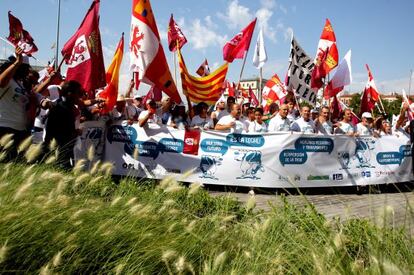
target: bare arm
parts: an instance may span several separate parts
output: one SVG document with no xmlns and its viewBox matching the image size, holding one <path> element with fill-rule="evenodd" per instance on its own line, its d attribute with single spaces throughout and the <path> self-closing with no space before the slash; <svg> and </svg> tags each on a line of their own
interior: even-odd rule
<svg viewBox="0 0 414 275">
<path fill-rule="evenodd" d="M 23 58 L 22 60 L 22 55 L 23 51 L 20 47 L 16 47 L 15 51 L 16 57 L 16 61 L 12 64 L 4 71 L 0 75 L 0 87 L 3 88 L 7 86 L 14 75 L 19 65 L 22 64 Z"/>
<path fill-rule="evenodd" d="M 395 128 L 397 129 L 402 126 L 403 123 L 405 119 L 405 114 L 409 107 L 408 103 L 405 102 L 402 107 L 400 113 L 399 117 L 396 123 Z"/>
</svg>

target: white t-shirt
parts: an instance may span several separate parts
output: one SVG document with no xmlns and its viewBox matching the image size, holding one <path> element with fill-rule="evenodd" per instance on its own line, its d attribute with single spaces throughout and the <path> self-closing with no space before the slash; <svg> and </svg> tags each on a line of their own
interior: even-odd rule
<svg viewBox="0 0 414 275">
<path fill-rule="evenodd" d="M 47 117 L 49 110 L 47 110 L 40 108 L 40 112 L 39 113 L 35 119 L 34 126 L 38 128 L 44 128 L 45 126 L 45 121 Z M 48 86 L 49 96 L 47 97 L 42 97 L 42 99 L 48 98 L 50 101 L 55 102 L 59 99 L 59 87 L 61 86 L 55 85 L 50 85 Z M 36 94 L 40 96 L 42 95 L 38 94 Z"/>
<path fill-rule="evenodd" d="M 144 126 L 144 127 L 149 124 L 161 124 L 161 121 L 159 117 L 155 114 L 154 114 L 148 118 L 147 122 Z M 138 120 L 144 119 L 148 114 L 150 112 L 147 110 L 145 110 L 141 112 L 138 118 Z"/>
<path fill-rule="evenodd" d="M 262 124 L 260 124 L 256 121 L 254 121 L 250 123 L 248 130 L 249 133 L 262 133 L 267 132 L 267 126 L 265 122 L 262 122 Z"/>
<path fill-rule="evenodd" d="M 335 134 L 348 134 L 353 133 L 355 132 L 355 128 L 352 124 L 341 121 L 340 124 L 340 126 L 335 129 Z"/>
<path fill-rule="evenodd" d="M 332 123 L 330 121 L 326 121 L 322 123 L 318 123 L 318 126 L 316 128 L 316 132 L 319 133 L 326 135 L 332 135 L 333 131 Z"/>
<path fill-rule="evenodd" d="M 372 129 L 369 128 L 365 126 L 361 123 L 358 123 L 356 127 L 356 132 L 360 135 L 372 135 Z"/>
<path fill-rule="evenodd" d="M 249 119 L 240 119 L 242 120 L 244 124 L 244 129 L 245 127 L 246 131 L 249 131 L 250 127 L 250 125 L 254 123 L 256 121 L 252 120 L 254 121 L 250 121 Z"/>
<path fill-rule="evenodd" d="M 290 128 L 291 122 L 288 118 L 282 119 L 280 115 L 278 114 L 273 118 L 271 119 L 269 123 L 268 130 L 270 132 L 289 131 L 290 131 Z"/>
<path fill-rule="evenodd" d="M 126 119 L 133 120 L 134 118 L 138 118 L 140 114 L 142 111 L 142 109 L 135 106 L 136 105 L 131 104 L 127 104 L 125 108 L 125 113 Z"/>
<path fill-rule="evenodd" d="M 305 121 L 303 117 L 300 117 L 300 118 L 294 121 L 291 126 L 291 130 L 297 132 L 301 132 L 307 134 L 311 134 L 315 133 L 315 125 L 314 123 L 310 118 L 309 121 Z"/>
<path fill-rule="evenodd" d="M 220 111 L 218 110 L 214 112 L 216 116 L 217 121 L 219 121 L 222 117 L 230 115 L 229 114 L 229 112 L 225 109 Z"/>
<path fill-rule="evenodd" d="M 26 108 L 29 101 L 28 97 L 26 96 L 26 92 L 22 85 L 20 85 L 13 79 L 11 79 L 6 87 L 0 89 L 0 127 L 8 127 L 19 131 L 26 130 L 27 124 L 27 119 Z"/>
<path fill-rule="evenodd" d="M 197 115 L 192 118 L 190 126 L 193 127 L 197 126 L 201 128 L 206 129 L 213 128 L 213 122 L 210 117 L 202 118 L 198 115 Z"/>
<path fill-rule="evenodd" d="M 217 124 L 223 125 L 227 125 L 231 123 L 231 122 L 235 122 L 235 124 L 230 130 L 231 133 L 243 133 L 241 132 L 246 131 L 248 130 L 244 128 L 245 124 L 244 125 L 243 121 L 237 120 L 232 116 L 230 115 L 229 115 L 222 117 Z"/>
</svg>

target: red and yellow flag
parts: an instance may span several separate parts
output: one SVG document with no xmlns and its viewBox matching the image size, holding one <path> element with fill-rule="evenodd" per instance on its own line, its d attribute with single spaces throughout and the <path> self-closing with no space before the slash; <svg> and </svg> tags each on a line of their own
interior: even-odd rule
<svg viewBox="0 0 414 275">
<path fill-rule="evenodd" d="M 107 85 L 105 89 L 99 94 L 99 98 L 106 99 L 106 104 L 105 113 L 110 112 L 114 107 L 116 103 L 118 95 L 119 79 L 119 74 L 122 61 L 123 57 L 124 47 L 124 33 L 119 42 L 111 64 L 108 69 L 106 73 L 106 79 Z"/>
<path fill-rule="evenodd" d="M 222 85 L 225 80 L 228 69 L 228 63 L 224 64 L 216 70 L 207 76 L 201 77 L 197 77 L 190 75 L 187 69 L 182 55 L 180 50 L 178 50 L 178 54 L 181 77 L 182 83 L 183 93 L 187 95 L 193 103 L 205 102 L 209 105 L 214 105 L 221 95 L 223 91 Z"/>
</svg>

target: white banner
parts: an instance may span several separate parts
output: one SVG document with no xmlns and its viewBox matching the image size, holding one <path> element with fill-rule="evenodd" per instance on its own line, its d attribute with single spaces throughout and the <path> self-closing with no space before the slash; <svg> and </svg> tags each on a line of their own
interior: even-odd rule
<svg viewBox="0 0 414 275">
<path fill-rule="evenodd" d="M 289 59 L 288 77 L 287 84 L 288 90 L 294 91 L 296 95 L 314 106 L 316 104 L 317 92 L 312 89 L 310 85 L 311 81 L 312 71 L 314 67 L 313 59 L 311 59 L 292 36 L 290 56 Z"/>
<path fill-rule="evenodd" d="M 192 138 L 185 131 L 164 127 L 158 127 L 154 129 L 145 129 L 138 126 L 123 126 L 119 123 L 109 127 L 106 131 L 106 136 L 104 161 L 112 162 L 115 166 L 114 174 L 161 179 L 170 175 L 180 180 L 184 173 L 192 171 L 184 181 L 199 182 L 208 184 L 275 188 L 345 186 L 404 182 L 414 180 L 411 171 L 411 149 L 408 137 L 402 136 L 398 137 L 394 136 L 378 138 L 368 137 L 354 138 L 342 135 L 331 136 L 315 135 L 306 135 L 298 133 L 235 134 L 212 131 L 201 132 L 200 140 Z M 194 155 L 186 154 L 188 147 L 197 149 Z"/>
</svg>

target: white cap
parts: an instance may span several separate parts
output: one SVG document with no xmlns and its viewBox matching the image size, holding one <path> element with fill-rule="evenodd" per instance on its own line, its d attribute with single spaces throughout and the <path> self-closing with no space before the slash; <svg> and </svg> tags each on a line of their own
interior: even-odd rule
<svg viewBox="0 0 414 275">
<path fill-rule="evenodd" d="M 364 112 L 361 117 L 364 118 L 372 118 L 372 117 L 371 113 L 367 112 Z"/>
</svg>

